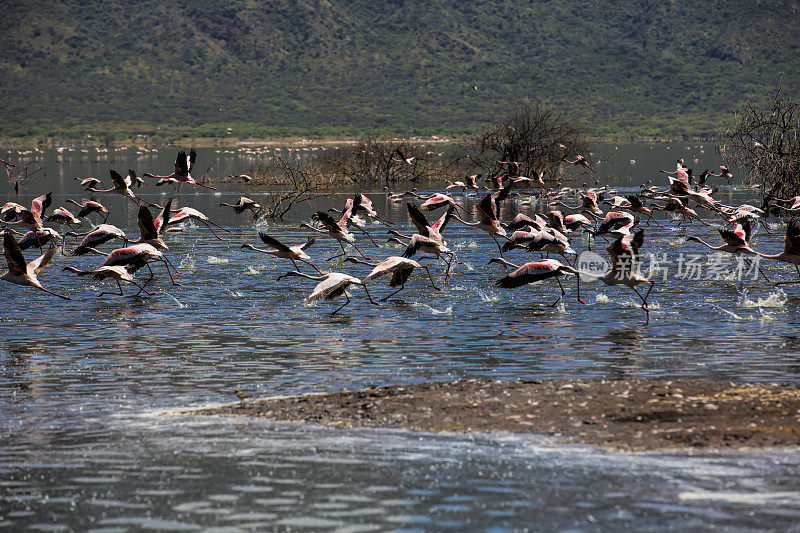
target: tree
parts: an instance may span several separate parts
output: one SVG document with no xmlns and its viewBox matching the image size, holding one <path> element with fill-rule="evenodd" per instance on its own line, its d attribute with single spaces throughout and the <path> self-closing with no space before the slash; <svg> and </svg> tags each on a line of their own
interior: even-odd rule
<svg viewBox="0 0 800 533">
<path fill-rule="evenodd" d="M 754 103 L 748 103 L 735 117 L 734 125 L 726 133 L 727 142 L 721 149 L 744 171 L 747 184 L 758 185 L 764 197 L 764 205 L 774 198 L 786 198 L 800 194 L 800 139 L 797 135 L 800 131 L 800 104 L 779 89 L 774 96 L 767 96 L 767 105 L 762 107 Z"/>
<path fill-rule="evenodd" d="M 560 111 L 525 99 L 505 114 L 495 117 L 474 140 L 473 146 L 468 148 L 468 158 L 474 166 L 478 166 L 489 179 L 499 175 L 513 177 L 523 175 L 534 177 L 541 173 L 544 177 L 554 179 L 560 175 L 562 162 L 566 158 L 585 153 L 587 149 L 583 128 Z"/>
</svg>

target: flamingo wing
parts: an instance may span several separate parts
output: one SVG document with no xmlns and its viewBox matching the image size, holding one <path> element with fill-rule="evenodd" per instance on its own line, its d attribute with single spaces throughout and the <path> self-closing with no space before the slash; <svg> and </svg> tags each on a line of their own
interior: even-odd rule
<svg viewBox="0 0 800 533">
<path fill-rule="evenodd" d="M 158 238 L 158 230 L 157 230 L 151 213 L 146 206 L 141 206 L 138 213 L 137 220 L 141 235 L 142 240 L 150 240 Z"/>
<path fill-rule="evenodd" d="M 503 288 L 514 288 L 550 278 L 559 275 L 559 270 L 560 262 L 553 260 L 546 261 L 527 262 L 502 278 L 496 281 L 497 286 Z"/>
<path fill-rule="evenodd" d="M 800 221 L 793 219 L 788 222 L 785 240 L 785 253 L 788 255 L 800 255 Z"/>
<path fill-rule="evenodd" d="M 417 206 L 412 203 L 407 203 L 407 209 L 410 218 L 420 235 L 427 236 L 429 235 L 429 225 L 425 216 Z"/>
<path fill-rule="evenodd" d="M 129 187 L 129 182 L 119 174 L 119 173 L 112 169 L 109 169 L 110 176 L 115 188 L 120 189 L 125 189 Z"/>
<path fill-rule="evenodd" d="M 311 237 L 309 238 L 308 238 L 307 242 L 302 245 L 301 244 L 300 250 L 305 250 L 310 247 L 315 243 L 315 238 Z"/>
<path fill-rule="evenodd" d="M 5 232 L 3 242 L 4 246 L 3 255 L 5 256 L 8 266 L 9 271 L 14 275 L 22 275 L 26 273 L 27 267 L 22 250 L 13 234 L 9 232 Z"/>
<path fill-rule="evenodd" d="M 34 272 L 37 276 L 50 262 L 53 258 L 56 252 L 56 247 L 51 247 L 47 252 L 33 261 L 30 262 L 27 266 L 29 270 Z"/>
<path fill-rule="evenodd" d="M 170 198 L 166 203 L 159 213 L 155 220 L 153 221 L 154 229 L 156 229 L 157 235 L 161 235 L 165 233 L 170 220 L 171 214 L 171 210 L 173 199 L 174 198 Z"/>
<path fill-rule="evenodd" d="M 280 251 L 288 253 L 291 252 L 289 247 L 281 243 L 276 239 L 265 233 L 261 231 L 258 232 L 259 237 L 266 245 L 276 249 Z"/>
</svg>

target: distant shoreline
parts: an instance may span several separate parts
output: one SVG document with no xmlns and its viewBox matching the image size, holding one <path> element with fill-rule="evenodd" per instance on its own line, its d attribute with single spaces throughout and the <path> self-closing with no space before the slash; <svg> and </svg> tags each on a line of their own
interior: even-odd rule
<svg viewBox="0 0 800 533">
<path fill-rule="evenodd" d="M 116 140 L 106 143 L 94 138 L 0 138 L 0 148 L 4 149 L 69 147 L 70 148 L 93 148 L 104 147 L 115 148 L 160 147 L 169 148 L 180 147 L 213 148 L 264 147 L 266 146 L 295 147 L 322 145 L 350 145 L 358 143 L 362 137 L 346 137 L 310 139 L 299 137 L 267 138 L 262 139 L 230 137 L 196 137 L 178 138 L 154 141 L 147 137 L 138 139 L 134 138 Z M 665 143 L 688 142 L 720 142 L 722 137 L 684 135 L 672 137 L 587 137 L 588 143 Z M 415 136 L 407 137 L 386 135 L 381 138 L 399 139 L 412 144 L 457 144 L 471 141 L 472 136 L 433 137 L 421 137 Z"/>
<path fill-rule="evenodd" d="M 423 431 L 464 433 L 483 432 L 506 432 L 522 434 L 543 434 L 562 437 L 568 441 L 627 451 L 685 448 L 729 449 L 800 446 L 800 384 L 740 383 L 693 380 L 649 380 L 643 379 L 603 380 L 557 379 L 553 380 L 502 381 L 476 380 L 390 386 L 343 392 L 246 401 L 217 408 L 186 410 L 182 414 L 260 417 L 279 421 L 310 422 L 351 427 L 357 426 L 403 428 Z"/>
</svg>

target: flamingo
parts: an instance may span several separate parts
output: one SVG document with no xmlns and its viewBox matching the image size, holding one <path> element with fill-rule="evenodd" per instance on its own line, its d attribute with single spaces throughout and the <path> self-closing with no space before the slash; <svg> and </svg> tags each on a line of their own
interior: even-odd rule
<svg viewBox="0 0 800 533">
<path fill-rule="evenodd" d="M 331 300 L 339 296 L 344 295 L 347 301 L 344 304 L 330 314 L 335 315 L 350 302 L 349 296 L 347 295 L 346 290 L 350 285 L 359 285 L 363 287 L 371 303 L 378 305 L 372 298 L 364 282 L 357 278 L 346 274 L 333 272 L 316 276 L 302 273 L 298 271 L 290 271 L 278 277 L 277 281 L 285 277 L 292 276 L 304 277 L 319 282 L 315 287 L 311 294 L 303 301 L 307 304 L 323 299 Z"/>
<path fill-rule="evenodd" d="M 262 210 L 262 206 L 254 201 L 246 197 L 242 196 L 238 199 L 237 204 L 231 204 L 223 202 L 219 204 L 220 208 L 224 206 L 233 208 L 234 212 L 240 214 L 246 210 L 251 210 L 253 213 L 253 218 L 256 219 L 258 214 Z"/>
<path fill-rule="evenodd" d="M 73 179 L 80 181 L 80 186 L 86 188 L 83 190 L 88 190 L 87 188 L 95 187 L 101 185 L 102 182 L 98 179 L 93 177 L 84 178 L 76 177 Z"/>
<path fill-rule="evenodd" d="M 347 254 L 343 244 L 345 242 L 352 245 L 364 259 L 369 259 L 359 249 L 355 244 L 355 238 L 347 229 L 347 225 L 351 214 L 352 204 L 350 204 L 350 208 L 346 208 L 342 216 L 338 222 L 332 217 L 324 211 L 318 211 L 313 215 L 312 219 L 317 221 L 322 225 L 324 229 L 317 228 L 307 223 L 302 223 L 301 226 L 323 234 L 327 234 L 338 242 L 342 250 L 342 254 L 337 255 L 327 259 L 329 261 L 333 259 Z"/>
<path fill-rule="evenodd" d="M 71 300 L 68 296 L 58 294 L 42 286 L 37 276 L 49 263 L 55 255 L 56 251 L 55 247 L 52 247 L 46 252 L 35 260 L 26 264 L 22 250 L 13 234 L 9 232 L 3 232 L 4 255 L 8 266 L 8 271 L 3 274 L 0 279 L 18 285 L 34 287 L 47 293 L 64 299 Z"/>
<path fill-rule="evenodd" d="M 114 187 L 107 189 L 97 189 L 93 187 L 90 187 L 85 190 L 101 193 L 109 193 L 118 194 L 131 200 L 138 205 L 140 203 L 140 199 L 131 191 L 130 187 L 132 184 L 130 177 L 124 179 L 119 173 L 112 169 L 108 170 Z"/>
<path fill-rule="evenodd" d="M 156 292 L 150 292 L 145 289 L 147 282 L 142 286 L 134 280 L 131 274 L 125 266 L 119 265 L 110 266 L 106 265 L 92 270 L 81 270 L 70 266 L 64 267 L 64 271 L 69 271 L 81 276 L 91 275 L 96 281 L 101 281 L 107 278 L 115 280 L 119 289 L 119 297 L 124 295 L 120 282 L 123 281 L 136 285 L 140 290 L 132 296 L 138 296 L 142 291 L 151 296 L 156 294 Z M 118 294 L 110 292 L 103 291 L 98 294 L 98 297 L 108 294 Z"/>
<path fill-rule="evenodd" d="M 64 238 L 57 232 L 51 228 L 41 227 L 26 233 L 19 239 L 18 244 L 22 250 L 35 246 L 41 250 L 45 244 L 51 241 L 55 241 Z M 63 251 L 63 239 L 62 241 L 62 253 Z"/>
<path fill-rule="evenodd" d="M 260 239 L 268 246 L 273 249 L 266 250 L 257 248 L 249 244 L 242 244 L 240 248 L 256 251 L 279 258 L 288 259 L 292 261 L 296 269 L 300 270 L 295 261 L 300 261 L 309 265 L 322 275 L 322 272 L 310 261 L 311 257 L 306 254 L 305 250 L 315 243 L 315 239 L 311 238 L 301 245 L 289 246 L 284 245 L 276 239 L 263 232 L 259 231 L 258 234 Z"/>
<path fill-rule="evenodd" d="M 574 161 L 570 161 L 565 158 L 564 157 L 563 161 L 569 164 L 573 164 L 578 166 L 582 166 L 587 169 L 593 173 L 597 173 L 590 165 L 587 159 L 583 156 L 579 154 L 576 154 Z"/>
<path fill-rule="evenodd" d="M 445 280 L 449 279 L 449 274 L 452 264 L 455 259 L 454 253 L 441 241 L 419 234 L 413 234 L 403 254 L 403 258 L 409 258 L 414 256 L 417 251 L 422 251 L 422 252 L 434 255 L 443 260 L 447 266 L 445 273 Z M 443 258 L 443 255 L 450 257 L 449 261 Z M 399 243 L 405 245 L 405 244 L 398 240 Z"/>
<path fill-rule="evenodd" d="M 181 285 L 175 281 L 170 270 L 171 263 L 162 253 L 149 243 L 140 243 L 114 250 L 107 255 L 105 260 L 101 266 L 115 266 L 119 265 L 128 267 L 128 271 L 132 273 L 145 266 L 152 260 L 160 261 L 164 264 L 173 285 Z M 106 255 L 92 248 L 91 251 L 100 255 Z"/>
<path fill-rule="evenodd" d="M 88 200 L 83 204 L 81 204 L 68 198 L 67 202 L 72 203 L 80 208 L 80 210 L 77 215 L 78 218 L 87 218 L 89 214 L 96 213 L 103 217 L 103 221 L 107 222 L 109 211 L 103 205 L 96 201 Z"/>
<path fill-rule="evenodd" d="M 428 267 L 408 258 L 396 256 L 390 256 L 378 264 L 365 261 L 352 257 L 347 259 L 347 261 L 363 264 L 374 267 L 372 271 L 362 280 L 365 282 L 388 274 L 392 275 L 389 286 L 399 288 L 378 301 L 384 301 L 403 290 L 406 282 L 415 268 L 421 268 L 426 270 L 432 286 L 434 290 L 441 290 L 434 282 Z"/>
<path fill-rule="evenodd" d="M 175 161 L 173 174 L 164 176 L 152 174 L 148 172 L 143 174 L 143 177 L 158 178 L 161 182 L 163 179 L 165 183 L 174 181 L 180 183 L 188 183 L 194 185 L 198 185 L 205 188 L 213 190 L 217 190 L 215 187 L 209 186 L 196 181 L 190 174 L 194 168 L 196 160 L 196 151 L 193 147 L 187 156 L 186 152 L 182 150 L 178 154 Z"/>
<path fill-rule="evenodd" d="M 629 213 L 621 211 L 613 211 L 607 213 L 601 222 L 596 231 L 591 231 L 592 235 L 599 236 L 607 234 L 611 234 L 616 237 L 618 237 L 630 234 L 632 229 L 638 222 L 637 218 L 633 215 Z"/>
<path fill-rule="evenodd" d="M 731 180 L 733 177 L 729 170 L 726 166 L 720 165 L 720 171 L 718 174 L 710 173 L 709 175 L 717 177 L 725 177 L 728 182 L 728 184 L 731 184 Z"/>
<path fill-rule="evenodd" d="M 585 303 L 580 297 L 580 284 L 577 270 L 554 259 L 547 259 L 539 261 L 528 262 L 520 266 L 509 262 L 502 258 L 494 258 L 489 261 L 490 264 L 496 262 L 515 269 L 500 279 L 495 282 L 497 286 L 503 288 L 513 288 L 555 277 L 561 290 L 561 293 L 558 298 L 550 307 L 555 307 L 565 294 L 565 290 L 558 277 L 565 274 L 574 274 L 578 280 L 578 302 Z"/>
<path fill-rule="evenodd" d="M 158 249 L 168 250 L 169 249 L 162 237 L 166 229 L 166 223 L 170 217 L 171 206 L 173 199 L 170 198 L 160 212 L 157 218 L 158 222 L 154 220 L 152 214 L 146 206 L 140 206 L 137 216 L 137 221 L 140 231 L 140 238 L 131 244 L 147 243 Z"/>
<path fill-rule="evenodd" d="M 770 255 L 759 253 L 758 255 L 767 259 L 772 259 L 792 264 L 795 266 L 798 275 L 798 279 L 800 280 L 800 221 L 793 219 L 787 225 L 786 233 L 784 241 L 784 250 L 778 254 Z M 788 281 L 789 282 L 780 282 L 775 285 L 800 283 L 800 281 Z"/>
<path fill-rule="evenodd" d="M 639 268 L 639 249 L 643 243 L 644 230 L 640 229 L 635 232 L 620 237 L 608 246 L 607 250 L 612 260 L 612 268 L 606 273 L 596 278 L 610 286 L 623 284 L 631 288 L 642 300 L 642 308 L 646 314 L 646 324 L 649 324 L 649 308 L 647 304 L 647 299 L 656 281 L 651 280 L 642 275 Z M 635 286 L 641 283 L 649 283 L 650 285 L 644 297 Z M 592 275 L 586 273 L 582 275 Z"/>
<path fill-rule="evenodd" d="M 507 233 L 512 233 L 527 226 L 528 226 L 534 229 L 540 230 L 547 225 L 547 221 L 538 214 L 534 214 L 534 218 L 522 213 L 518 213 L 512 221 L 512 222 L 505 225 L 505 229 Z"/>
<path fill-rule="evenodd" d="M 53 222 L 64 225 L 68 225 L 72 224 L 79 225 L 83 222 L 77 218 L 68 210 L 65 208 L 61 207 L 54 210 L 52 214 L 45 219 L 49 222 Z"/>
<path fill-rule="evenodd" d="M 188 219 L 193 219 L 198 220 L 206 226 L 218 240 L 224 240 L 218 236 L 210 226 L 210 224 L 226 232 L 230 233 L 230 231 L 211 221 L 208 216 L 197 210 L 189 207 L 183 207 L 176 213 L 169 218 L 168 225 L 178 224 Z M 155 222 L 159 222 L 158 218 Z"/>
<path fill-rule="evenodd" d="M 495 242 L 502 256 L 502 248 L 495 236 L 507 236 L 506 230 L 500 225 L 498 217 L 499 213 L 499 201 L 507 197 L 509 189 L 505 188 L 496 194 L 488 193 L 481 201 L 478 205 L 477 209 L 481 217 L 480 221 L 476 222 L 466 222 L 453 213 L 453 218 L 466 225 L 476 227 L 488 233 Z"/>
<path fill-rule="evenodd" d="M 83 255 L 93 250 L 98 246 L 115 238 L 121 239 L 127 242 L 126 234 L 118 227 L 108 224 L 100 224 L 85 236 L 83 240 L 73 252 L 73 255 Z"/>
</svg>

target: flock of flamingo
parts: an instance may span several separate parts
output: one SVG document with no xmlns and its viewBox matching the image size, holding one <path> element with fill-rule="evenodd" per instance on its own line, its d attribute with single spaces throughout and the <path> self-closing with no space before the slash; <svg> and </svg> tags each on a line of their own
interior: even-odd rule
<svg viewBox="0 0 800 533">
<path fill-rule="evenodd" d="M 608 186 L 548 189 L 540 176 L 533 179 L 520 175 L 520 164 L 509 162 L 509 173 L 486 180 L 492 187 L 479 186 L 482 174 L 466 176 L 465 181 L 448 182 L 445 192 L 423 195 L 410 191 L 388 195 L 392 202 L 405 203 L 414 232 L 408 235 L 391 228 L 389 239 L 404 246 L 403 255 L 394 255 L 373 263 L 356 244 L 356 233 L 374 241 L 364 228 L 367 218 L 390 227 L 367 196 L 356 192 L 340 210 L 318 211 L 302 227 L 337 241 L 342 253 L 327 259 L 372 266 L 372 270 L 362 280 L 346 273 L 320 270 L 306 252 L 316 239 L 290 246 L 259 230 L 258 234 L 266 249 L 243 243 L 240 247 L 293 262 L 295 269 L 277 278 L 300 277 L 319 282 L 305 301 L 331 300 L 344 295 L 345 302 L 331 313 L 335 314 L 351 302 L 346 289 L 360 285 L 371 303 L 376 304 L 366 285 L 381 276 L 390 276 L 389 286 L 395 290 L 380 300 L 384 301 L 403 289 L 415 269 L 425 270 L 432 290 L 440 291 L 429 268 L 411 258 L 419 253 L 443 261 L 443 283 L 447 283 L 457 256 L 447 245 L 444 233 L 451 220 L 488 233 L 497 245 L 498 256 L 489 260 L 509 270 L 495 282 L 499 288 L 515 288 L 554 277 L 561 291 L 553 307 L 567 294 L 559 277 L 572 275 L 576 281 L 578 302 L 585 303 L 580 296 L 580 279 L 588 275 L 608 285 L 625 285 L 637 294 L 649 324 L 648 297 L 655 283 L 640 272 L 640 251 L 646 234 L 640 223 L 662 226 L 653 216 L 654 209 L 671 213 L 674 221 L 710 225 L 697 214 L 698 207 L 718 217 L 723 225 L 718 228 L 722 243 L 714 246 L 693 235 L 686 237 L 716 251 L 762 257 L 794 265 L 799 280 L 785 283 L 800 283 L 800 222 L 792 218 L 787 225 L 784 250 L 769 256 L 750 247 L 754 227 L 763 221 L 768 213 L 752 205 L 729 206 L 712 198 L 717 189 L 706 184 L 708 177 L 733 177 L 724 165 L 718 173 L 705 172 L 696 178 L 680 159 L 675 170 L 665 172 L 668 181 L 663 187 L 643 185 L 637 195 L 620 196 Z M 70 298 L 43 287 L 38 276 L 59 251 L 65 255 L 66 236 L 83 237 L 71 255 L 97 254 L 105 258 L 99 266 L 84 271 L 68 265 L 63 270 L 82 276 L 115 281 L 119 292 L 102 294 L 124 295 L 121 281 L 139 288 L 132 296 L 156 294 L 146 289 L 154 276 L 149 263 L 162 263 L 174 286 L 176 269 L 165 253 L 169 249 L 165 241 L 168 234 L 182 229 L 175 226 L 191 218 L 205 225 L 217 239 L 223 240 L 212 227 L 228 232 L 199 211 L 187 206 L 173 212 L 171 198 L 162 206 L 148 202 L 132 192 L 150 178 L 157 179 L 156 185 L 186 184 L 215 189 L 197 181 L 190 175 L 196 163 L 196 150 L 178 152 L 172 175 L 143 174 L 141 178 L 131 169 L 126 177 L 110 169 L 112 187 L 100 190 L 97 178 L 80 179 L 81 186 L 92 193 L 121 195 L 138 205 L 139 239 L 131 240 L 121 228 L 108 224 L 109 211 L 100 202 L 67 200 L 81 209 L 75 215 L 62 206 L 46 214 L 52 203 L 52 193 L 37 196 L 28 207 L 10 201 L 0 209 L 0 222 L 3 226 L 3 252 L 9 268 L 0 278 L 14 284 L 33 287 L 64 299 Z M 610 270 L 600 275 L 579 271 L 576 251 L 571 246 L 571 235 L 589 233 L 588 240 L 609 239 Z M 503 204 L 523 187 L 539 186 L 537 201 L 547 208 L 539 214 L 519 214 L 512 220 L 503 221 Z M 243 196 L 236 204 L 221 202 L 239 214 L 250 210 L 256 218 L 262 206 Z M 768 207 L 769 212 L 800 211 L 800 196 L 778 201 Z M 517 249 L 544 256 L 518 265 L 506 259 L 506 255 Z M 466 220 L 470 215 L 456 200 L 459 189 L 464 198 L 476 197 L 476 220 Z M 572 160 L 564 159 L 562 163 L 578 165 L 587 173 L 594 172 L 588 160 L 579 154 Z M 102 253 L 97 247 L 114 240 L 123 240 L 126 246 Z M 26 263 L 24 250 L 37 247 L 43 255 Z M 74 229 L 88 219 L 93 229 L 80 235 Z M 133 276 L 145 267 L 151 274 L 141 283 Z M 301 272 L 298 262 L 310 267 L 315 273 Z M 60 224 L 64 234 L 44 224 Z M 431 222 L 424 214 L 442 212 Z M 103 220 L 95 226 L 90 215 Z M 11 162 L 0 160 L 0 165 L 13 166 Z M 350 246 L 359 256 L 349 255 Z"/>
</svg>

